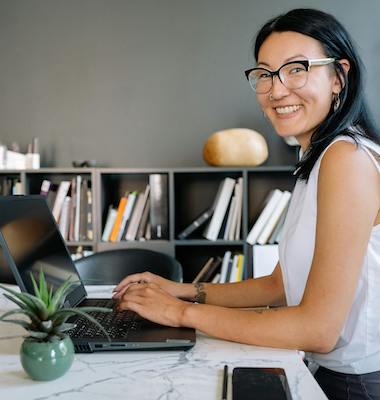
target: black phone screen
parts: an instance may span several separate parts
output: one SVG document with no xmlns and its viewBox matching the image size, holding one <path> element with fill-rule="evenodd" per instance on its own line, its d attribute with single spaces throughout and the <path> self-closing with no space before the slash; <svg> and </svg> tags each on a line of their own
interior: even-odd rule
<svg viewBox="0 0 380 400">
<path fill-rule="evenodd" d="M 232 384 L 233 400 L 252 400 L 256 399 L 263 400 L 292 400 L 286 376 L 284 369 L 280 368 L 247 367 L 238 367 L 233 369 L 232 378 Z"/>
</svg>

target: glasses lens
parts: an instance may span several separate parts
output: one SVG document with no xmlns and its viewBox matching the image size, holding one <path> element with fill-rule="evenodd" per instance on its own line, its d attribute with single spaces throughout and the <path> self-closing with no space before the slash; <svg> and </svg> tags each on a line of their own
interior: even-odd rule
<svg viewBox="0 0 380 400">
<path fill-rule="evenodd" d="M 308 71 L 305 65 L 296 62 L 290 63 L 285 65 L 281 68 L 279 73 L 282 81 L 285 86 L 289 89 L 297 89 L 302 87 L 306 84 Z"/>
<path fill-rule="evenodd" d="M 265 69 L 261 68 L 255 68 L 249 73 L 248 78 L 249 81 L 251 86 L 255 92 L 261 94 L 266 93 L 271 90 L 272 82 L 272 77 L 269 71 Z"/>
</svg>

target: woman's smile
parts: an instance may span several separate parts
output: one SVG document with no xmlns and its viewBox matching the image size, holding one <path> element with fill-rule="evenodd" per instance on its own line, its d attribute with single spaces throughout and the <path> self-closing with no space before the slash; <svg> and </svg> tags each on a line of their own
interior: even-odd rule
<svg viewBox="0 0 380 400">
<path fill-rule="evenodd" d="M 286 106 L 279 106 L 274 108 L 277 114 L 278 114 L 283 117 L 290 116 L 291 116 L 297 112 L 301 107 L 301 105 L 288 105 Z"/>
</svg>

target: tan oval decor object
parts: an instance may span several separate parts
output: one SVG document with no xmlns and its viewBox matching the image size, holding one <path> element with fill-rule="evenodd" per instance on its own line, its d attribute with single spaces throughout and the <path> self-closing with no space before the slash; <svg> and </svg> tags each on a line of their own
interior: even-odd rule
<svg viewBox="0 0 380 400">
<path fill-rule="evenodd" d="M 206 142 L 203 149 L 203 156 L 205 161 L 209 164 L 215 166 L 256 166 L 261 164 L 267 160 L 268 156 L 268 147 L 265 138 L 259 133 L 253 130 L 240 128 L 218 131 L 211 135 Z"/>
</svg>

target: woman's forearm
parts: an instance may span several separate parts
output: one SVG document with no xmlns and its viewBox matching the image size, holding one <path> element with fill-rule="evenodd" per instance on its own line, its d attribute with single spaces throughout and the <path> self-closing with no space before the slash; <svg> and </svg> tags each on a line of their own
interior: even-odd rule
<svg viewBox="0 0 380 400">
<path fill-rule="evenodd" d="M 318 352 L 326 352 L 331 351 L 333 338 L 329 338 L 329 333 L 322 330 L 323 324 L 302 307 L 284 307 L 261 310 L 242 310 L 199 304 L 189 304 L 184 308 L 180 325 L 197 329 L 211 336 L 226 340 L 260 346 L 295 349 Z"/>
<path fill-rule="evenodd" d="M 216 284 L 207 283 L 193 284 L 184 284 L 180 285 L 177 296 L 186 300 L 226 307 L 251 307 L 267 305 L 283 305 L 285 304 L 282 280 L 274 275 L 256 279 L 252 279 L 236 283 Z"/>
</svg>

